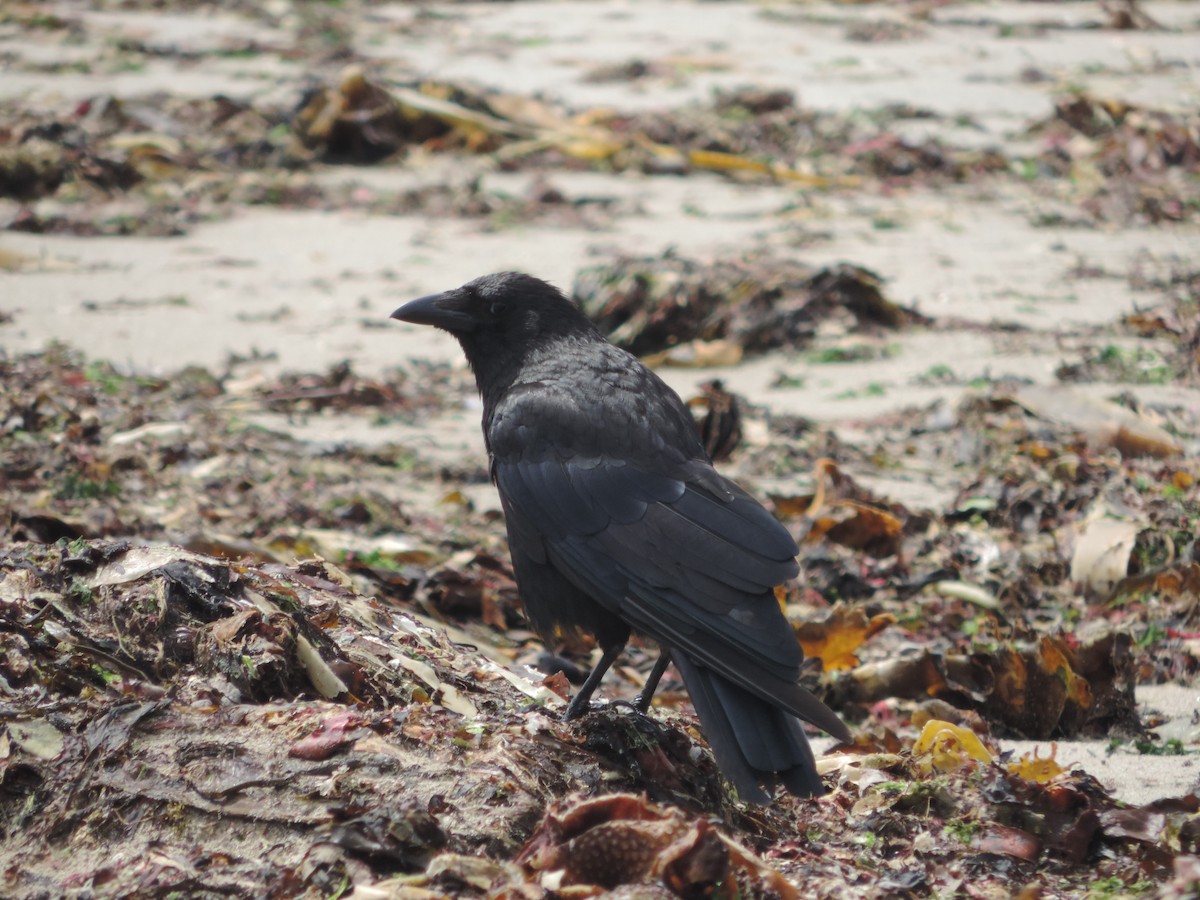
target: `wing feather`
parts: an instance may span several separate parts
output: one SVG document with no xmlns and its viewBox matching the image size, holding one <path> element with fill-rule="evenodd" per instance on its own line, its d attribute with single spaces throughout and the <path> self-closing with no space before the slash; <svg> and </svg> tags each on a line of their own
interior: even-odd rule
<svg viewBox="0 0 1200 900">
<path fill-rule="evenodd" d="M 580 441 L 565 438 L 581 426 L 562 405 L 545 399 L 537 436 L 521 422 L 536 418 L 531 410 L 522 415 L 510 409 L 491 420 L 492 474 L 502 495 L 510 530 L 531 558 L 547 560 L 574 587 L 638 629 L 757 696 L 776 703 L 843 740 L 849 738 L 844 724 L 816 698 L 797 684 L 803 654 L 776 601 L 772 587 L 797 575 L 797 546 L 789 533 L 765 508 L 700 457 L 682 461 L 677 454 L 628 452 L 618 458 L 616 448 L 630 446 L 628 436 L 596 433 L 602 450 L 582 451 Z M 522 402 L 534 402 L 535 393 L 526 393 Z"/>
</svg>

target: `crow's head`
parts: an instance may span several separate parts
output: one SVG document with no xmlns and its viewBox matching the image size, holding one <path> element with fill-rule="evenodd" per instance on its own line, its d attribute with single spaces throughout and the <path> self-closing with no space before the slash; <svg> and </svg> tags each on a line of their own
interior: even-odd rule
<svg viewBox="0 0 1200 900">
<path fill-rule="evenodd" d="M 522 377 L 523 371 L 536 360 L 562 360 L 571 357 L 571 348 L 606 342 L 604 337 L 583 313 L 555 287 L 535 277 L 517 272 L 501 272 L 476 278 L 460 287 L 407 302 L 390 316 L 417 325 L 432 325 L 457 337 L 483 396 L 485 409 Z"/>
<path fill-rule="evenodd" d="M 538 337 L 590 327 L 582 313 L 555 287 L 530 275 L 516 272 L 502 272 L 477 278 L 458 288 L 410 301 L 391 314 L 391 318 L 416 324 L 432 325 L 450 333 L 465 343 L 501 341 L 510 345 L 536 341 Z"/>
<path fill-rule="evenodd" d="M 555 287 L 530 275 L 514 272 L 502 272 L 477 278 L 458 288 L 410 301 L 391 314 L 392 318 L 415 324 L 431 325 L 448 332 L 460 341 L 486 401 L 490 395 L 500 392 L 515 379 L 524 364 L 535 357 L 553 356 L 567 349 L 568 345 L 604 342 L 604 338 L 585 315 Z"/>
</svg>

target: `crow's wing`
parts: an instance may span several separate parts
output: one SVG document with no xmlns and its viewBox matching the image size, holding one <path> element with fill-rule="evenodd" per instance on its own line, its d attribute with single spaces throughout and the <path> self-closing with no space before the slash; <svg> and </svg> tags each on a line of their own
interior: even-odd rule
<svg viewBox="0 0 1200 900">
<path fill-rule="evenodd" d="M 643 632 L 844 740 L 850 738 L 841 720 L 796 682 L 803 656 L 793 632 L 782 615 L 772 589 L 797 574 L 797 546 L 787 531 L 755 500 L 701 459 L 673 462 L 659 457 L 642 464 L 577 448 L 560 449 L 556 442 L 541 440 L 511 440 L 502 423 L 491 431 L 492 473 L 503 498 L 510 529 L 527 553 L 543 557 L 581 590 Z"/>
</svg>

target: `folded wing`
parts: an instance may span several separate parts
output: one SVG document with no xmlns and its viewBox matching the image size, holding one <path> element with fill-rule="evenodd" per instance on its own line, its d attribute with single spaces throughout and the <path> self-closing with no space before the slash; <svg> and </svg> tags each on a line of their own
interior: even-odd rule
<svg viewBox="0 0 1200 900">
<path fill-rule="evenodd" d="M 505 500 L 511 528 L 527 545 L 538 539 L 546 559 L 581 590 L 640 630 L 753 694 L 773 702 L 845 741 L 850 737 L 844 725 L 824 704 L 796 683 L 803 654 L 775 599 L 773 587 L 797 575 L 796 543 L 772 515 L 736 485 L 720 476 L 706 461 L 696 460 L 661 471 L 606 456 L 561 455 L 545 444 L 530 455 L 528 443 L 519 457 L 494 456 L 493 475 Z"/>
</svg>

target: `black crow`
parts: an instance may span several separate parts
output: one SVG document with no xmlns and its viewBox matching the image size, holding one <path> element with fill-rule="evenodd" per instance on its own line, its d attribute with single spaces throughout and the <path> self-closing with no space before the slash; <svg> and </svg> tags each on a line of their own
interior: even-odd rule
<svg viewBox="0 0 1200 900">
<path fill-rule="evenodd" d="M 590 696 L 634 630 L 657 641 L 664 650 L 639 703 L 644 709 L 669 656 L 684 680 L 719 766 L 745 799 L 765 804 L 777 781 L 799 796 L 821 795 L 823 787 L 799 719 L 804 719 L 843 741 L 851 740 L 847 727 L 823 703 L 797 683 L 803 654 L 772 589 L 798 575 L 797 546 L 787 530 L 757 501 L 714 469 L 687 406 L 659 377 L 630 354 L 613 346 L 558 289 L 530 275 L 508 272 L 480 277 L 455 290 L 414 300 L 392 313 L 394 319 L 442 328 L 460 341 L 481 393 L 490 472 L 501 499 L 518 588 L 531 625 L 549 641 L 575 631 L 595 636 L 603 657 L 567 709 L 567 719 L 587 711 Z"/>
</svg>

